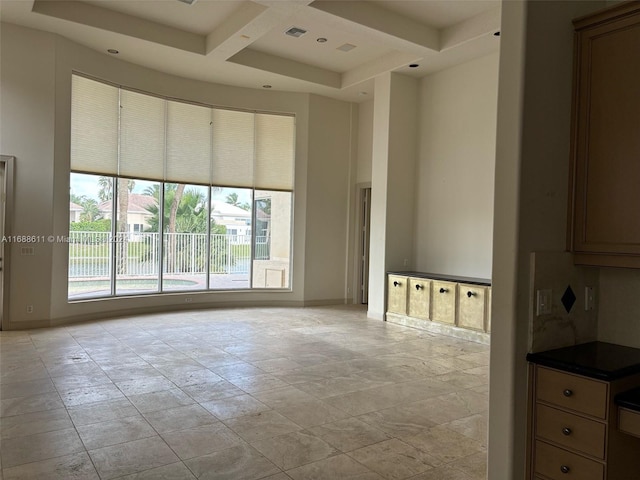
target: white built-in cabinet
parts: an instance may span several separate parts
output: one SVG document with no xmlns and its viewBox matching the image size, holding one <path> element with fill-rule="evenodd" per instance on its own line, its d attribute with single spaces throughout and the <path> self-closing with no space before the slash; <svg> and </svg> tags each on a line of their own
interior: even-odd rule
<svg viewBox="0 0 640 480">
<path fill-rule="evenodd" d="M 491 288 L 489 280 L 414 272 L 388 273 L 387 292 L 387 308 L 386 321 L 432 330 L 474 340 L 487 340 L 490 329 L 490 316 Z"/>
</svg>

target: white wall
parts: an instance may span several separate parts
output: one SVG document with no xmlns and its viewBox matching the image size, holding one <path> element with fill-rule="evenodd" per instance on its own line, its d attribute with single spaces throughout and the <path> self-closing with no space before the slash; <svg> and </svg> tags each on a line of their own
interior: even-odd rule
<svg viewBox="0 0 640 480">
<path fill-rule="evenodd" d="M 373 139 L 373 126 L 374 104 L 373 100 L 358 104 L 358 132 L 357 165 L 356 183 L 371 183 L 371 178 Z"/>
<path fill-rule="evenodd" d="M 74 70 L 122 85 L 176 98 L 216 105 L 296 114 L 296 170 L 294 202 L 293 291 L 272 293 L 258 292 L 210 292 L 191 294 L 193 307 L 220 305 L 283 304 L 303 305 L 307 301 L 336 300 L 335 287 L 337 281 L 344 296 L 346 278 L 344 256 L 336 267 L 340 272 L 318 272 L 311 288 L 305 289 L 306 256 L 321 258 L 346 248 L 346 235 L 306 238 L 307 210 L 314 213 L 321 209 L 327 217 L 346 218 L 348 207 L 345 203 L 333 201 L 335 197 L 347 198 L 349 185 L 346 181 L 339 181 L 331 191 L 314 190 L 312 198 L 307 199 L 308 167 L 312 167 L 314 175 L 326 179 L 341 157 L 350 158 L 350 143 L 342 141 L 332 148 L 332 162 L 325 163 L 326 146 L 315 145 L 310 151 L 308 141 L 309 125 L 317 114 L 327 119 L 324 103 L 332 113 L 327 117 L 338 124 L 350 122 L 350 105 L 321 97 L 313 98 L 314 112 L 309 112 L 310 96 L 305 94 L 247 89 L 190 80 L 140 67 L 88 49 L 58 36 L 8 24 L 1 24 L 1 62 L 0 136 L 3 154 L 16 156 L 15 201 L 13 235 L 66 235 L 68 228 L 69 159 L 71 74 Z M 37 244 L 34 257 L 21 256 L 16 248 L 11 251 L 12 269 L 8 276 L 11 298 L 9 317 L 15 329 L 104 315 L 123 314 L 141 309 L 165 309 L 184 305 L 184 294 L 67 303 L 67 245 L 62 243 Z M 32 314 L 25 313 L 28 304 L 35 308 Z M 308 158 L 318 163 L 309 166 Z M 322 296 L 330 293 L 331 299 Z"/>
<path fill-rule="evenodd" d="M 305 299 L 325 301 L 330 299 L 334 302 L 345 299 L 347 252 L 348 217 L 353 165 L 351 155 L 351 122 L 352 108 L 350 104 L 311 95 L 309 107 L 309 155 L 308 176 L 310 180 L 307 187 L 306 231 L 307 247 L 305 289 Z M 312 243 L 316 248 L 308 245 Z"/>
<path fill-rule="evenodd" d="M 491 278 L 495 149 L 499 55 L 495 53 L 422 78 L 420 85 L 419 157 L 417 172 L 416 206 L 415 270 L 475 277 Z"/>
<path fill-rule="evenodd" d="M 533 304 L 530 292 L 531 268 L 531 251 L 563 252 L 565 248 L 567 210 L 573 43 L 572 19 L 602 7 L 601 3 L 592 1 L 524 2 L 504 1 L 502 5 L 502 16 L 496 156 L 494 235 L 492 279 L 492 339 L 491 344 L 488 479 L 520 479 L 525 477 L 527 398 L 527 377 L 528 317 Z"/>
</svg>

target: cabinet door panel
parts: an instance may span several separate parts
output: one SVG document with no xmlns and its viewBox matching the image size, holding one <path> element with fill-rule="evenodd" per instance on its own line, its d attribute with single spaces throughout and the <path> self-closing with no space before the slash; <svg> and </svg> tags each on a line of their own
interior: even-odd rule
<svg viewBox="0 0 640 480">
<path fill-rule="evenodd" d="M 457 283 L 439 281 L 432 281 L 432 294 L 431 298 L 432 306 L 432 320 L 443 323 L 454 324 L 456 315 L 455 306 Z"/>
<path fill-rule="evenodd" d="M 418 278 L 410 278 L 408 285 L 408 293 L 409 297 L 408 312 L 408 316 L 427 320 L 430 318 L 430 306 L 431 284 L 430 280 Z"/>
<path fill-rule="evenodd" d="M 391 313 L 395 313 L 403 315 L 406 315 L 407 311 L 407 284 L 408 278 L 403 276 L 389 275 L 388 278 L 388 287 L 387 291 L 388 295 L 388 302 L 387 311 Z"/>
<path fill-rule="evenodd" d="M 458 292 L 458 326 L 478 330 L 485 330 L 486 305 L 486 288 L 475 285 L 460 284 Z"/>
</svg>

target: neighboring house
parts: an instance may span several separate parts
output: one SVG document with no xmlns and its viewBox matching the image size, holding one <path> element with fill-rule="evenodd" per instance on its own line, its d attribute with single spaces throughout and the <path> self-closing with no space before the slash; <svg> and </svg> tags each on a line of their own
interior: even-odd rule
<svg viewBox="0 0 640 480">
<path fill-rule="evenodd" d="M 137 194 L 129 193 L 129 199 L 127 217 L 127 231 L 131 233 L 140 233 L 145 231 L 150 225 L 147 221 L 154 215 L 149 211 L 149 207 L 157 204 L 155 197 L 148 195 Z M 103 218 L 107 219 L 111 219 L 111 200 L 99 203 L 98 208 Z"/>
<path fill-rule="evenodd" d="M 73 202 L 70 202 L 70 208 L 69 206 L 70 214 L 69 216 L 70 222 L 77 222 L 81 221 L 80 218 L 81 215 L 83 210 L 83 207 Z"/>
<path fill-rule="evenodd" d="M 211 219 L 218 225 L 222 225 L 226 227 L 226 234 L 241 237 L 233 239 L 237 243 L 249 243 L 251 234 L 251 211 L 245 210 L 237 206 L 220 201 L 212 200 L 212 206 Z"/>
</svg>

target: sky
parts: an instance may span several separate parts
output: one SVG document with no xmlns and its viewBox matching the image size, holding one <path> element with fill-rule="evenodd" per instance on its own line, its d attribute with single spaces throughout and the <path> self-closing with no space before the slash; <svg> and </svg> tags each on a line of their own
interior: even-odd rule
<svg viewBox="0 0 640 480">
<path fill-rule="evenodd" d="M 85 196 L 99 201 L 98 194 L 99 190 L 98 181 L 98 176 L 72 173 L 70 179 L 70 193 L 80 196 Z M 229 193 L 236 192 L 238 195 L 238 199 L 240 203 L 251 203 L 251 190 L 247 189 L 233 188 L 223 188 L 219 191 L 214 192 L 213 200 L 224 201 Z M 143 194 L 146 188 L 152 186 L 155 182 L 141 180 L 137 180 L 132 193 Z"/>
</svg>

